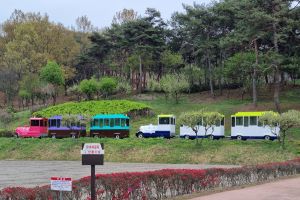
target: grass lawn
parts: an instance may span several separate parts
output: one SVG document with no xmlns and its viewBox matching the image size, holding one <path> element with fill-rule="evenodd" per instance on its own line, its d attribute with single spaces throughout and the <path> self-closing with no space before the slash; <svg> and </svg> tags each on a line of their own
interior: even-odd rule
<svg viewBox="0 0 300 200">
<path fill-rule="evenodd" d="M 80 160 L 80 150 L 82 142 L 103 142 L 105 145 L 105 160 L 116 162 L 140 162 L 163 163 L 207 163 L 230 164 L 253 164 L 277 161 L 282 161 L 300 156 L 300 129 L 294 129 L 288 138 L 286 150 L 281 150 L 277 141 L 260 141 L 256 140 L 250 141 L 220 140 L 213 141 L 206 139 L 196 146 L 196 140 L 172 139 L 139 139 L 135 138 L 135 134 L 140 125 L 153 124 L 157 124 L 157 119 L 155 115 L 152 117 L 143 117 L 137 120 L 131 121 L 131 134 L 130 138 L 118 140 L 112 139 L 85 138 L 73 139 L 52 139 L 48 138 L 44 139 L 30 139 L 0 138 L 0 159 L 44 160 Z M 209 99 L 203 100 L 201 96 L 194 98 L 190 95 L 183 98 L 179 105 L 166 100 L 161 96 L 157 96 L 152 100 L 133 97 L 129 100 L 135 100 L 146 104 L 150 106 L 156 114 L 174 114 L 178 117 L 182 112 L 200 109 L 204 109 L 208 111 L 217 111 L 225 114 L 226 118 L 225 124 L 226 128 L 226 135 L 230 135 L 230 115 L 239 111 L 248 111 L 253 110 L 251 103 L 251 99 L 242 100 L 234 99 Z M 300 92 L 299 87 L 284 93 L 281 99 L 283 109 L 300 109 Z M 30 113 L 27 111 L 18 113 L 18 118 L 7 126 L 12 129 L 17 126 L 25 123 L 28 119 Z M 273 108 L 273 104 L 269 99 L 261 97 L 257 110 L 269 110 Z M 179 131 L 179 127 L 177 127 L 177 134 Z"/>
</svg>

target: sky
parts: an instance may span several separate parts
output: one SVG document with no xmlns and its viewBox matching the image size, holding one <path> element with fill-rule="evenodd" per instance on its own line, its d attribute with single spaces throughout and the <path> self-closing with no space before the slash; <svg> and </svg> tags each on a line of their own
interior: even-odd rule
<svg viewBox="0 0 300 200">
<path fill-rule="evenodd" d="M 120 11 L 124 8 L 133 9 L 138 12 L 139 15 L 143 15 L 147 7 L 154 8 L 160 11 L 164 19 L 170 19 L 171 15 L 176 11 L 183 11 L 182 4 L 192 5 L 194 1 L 199 4 L 205 3 L 206 4 L 210 3 L 210 0 L 0 0 L 0 23 L 1 23 L 8 19 L 13 11 L 16 9 L 20 9 L 24 12 L 39 12 L 42 14 L 46 13 L 50 16 L 50 21 L 59 22 L 65 25 L 66 27 L 75 26 L 75 21 L 77 17 L 86 15 L 95 27 L 101 28 L 109 26 L 116 12 Z"/>
</svg>

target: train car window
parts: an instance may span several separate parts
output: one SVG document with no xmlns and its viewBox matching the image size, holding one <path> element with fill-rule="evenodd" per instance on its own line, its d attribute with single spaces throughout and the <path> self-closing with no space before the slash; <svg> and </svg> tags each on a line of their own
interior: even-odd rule
<svg viewBox="0 0 300 200">
<path fill-rule="evenodd" d="M 56 127 L 56 120 L 55 119 L 51 119 L 50 122 L 50 127 Z"/>
<path fill-rule="evenodd" d="M 216 121 L 216 126 L 219 127 L 221 123 L 221 121 L 219 120 Z"/>
<path fill-rule="evenodd" d="M 125 127 L 126 122 L 125 119 L 121 119 L 121 127 Z"/>
<path fill-rule="evenodd" d="M 249 126 L 249 117 L 244 117 L 244 126 L 247 127 Z"/>
<path fill-rule="evenodd" d="M 129 127 L 129 119 L 126 119 L 126 126 Z"/>
<path fill-rule="evenodd" d="M 114 127 L 115 123 L 114 124 L 114 119 L 110 119 L 110 127 Z"/>
<path fill-rule="evenodd" d="M 166 124 L 170 124 L 170 118 L 166 117 L 162 117 L 160 118 L 159 119 L 159 124 L 163 124 L 161 125 Z"/>
<path fill-rule="evenodd" d="M 236 117 L 236 126 L 243 126 L 243 117 Z"/>
<path fill-rule="evenodd" d="M 176 123 L 176 119 L 174 118 L 173 118 L 173 123 L 174 121 L 173 125 L 177 124 Z"/>
<path fill-rule="evenodd" d="M 224 118 L 222 118 L 221 122 L 221 126 L 224 126 Z"/>
<path fill-rule="evenodd" d="M 118 118 L 116 119 L 115 120 L 115 126 L 120 126 L 120 119 Z"/>
<path fill-rule="evenodd" d="M 103 127 L 103 119 L 98 119 L 99 123 L 99 127 Z"/>
<path fill-rule="evenodd" d="M 44 122 L 44 126 L 47 127 L 48 123 L 48 121 L 46 119 Z"/>
<path fill-rule="evenodd" d="M 109 119 L 104 119 L 104 126 L 109 126 Z"/>
<path fill-rule="evenodd" d="M 252 116 L 251 118 L 250 116 L 250 125 L 256 126 L 257 124 L 257 117 L 256 116 Z"/>
<path fill-rule="evenodd" d="M 31 126 L 39 126 L 39 120 L 31 120 Z"/>
<path fill-rule="evenodd" d="M 232 127 L 235 127 L 235 117 L 232 117 Z"/>
<path fill-rule="evenodd" d="M 57 119 L 56 126 L 58 129 L 61 125 L 61 120 L 59 119 Z"/>
<path fill-rule="evenodd" d="M 263 123 L 259 120 L 259 116 L 258 119 L 258 126 L 261 127 L 263 126 Z"/>
</svg>

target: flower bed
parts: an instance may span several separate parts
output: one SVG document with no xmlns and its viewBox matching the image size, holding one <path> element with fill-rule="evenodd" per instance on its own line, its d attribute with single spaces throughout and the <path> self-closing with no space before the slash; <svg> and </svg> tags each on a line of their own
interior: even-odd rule
<svg viewBox="0 0 300 200">
<path fill-rule="evenodd" d="M 223 189 L 248 184 L 265 182 L 271 180 L 281 177 L 294 175 L 300 173 L 300 158 L 284 162 L 264 164 L 255 166 L 246 166 L 238 168 L 224 169 L 217 168 L 198 170 L 191 170 L 183 169 L 177 170 L 169 169 L 147 172 L 126 173 L 100 174 L 96 176 L 97 199 L 110 199 L 117 200 L 130 199 L 139 200 L 162 199 L 170 197 L 215 189 Z M 26 199 L 33 200 L 37 199 L 44 200 L 46 199 L 51 200 L 58 199 L 58 193 L 50 190 L 49 186 L 32 188 L 6 188 L 0 191 L 0 200 L 9 200 Z M 90 177 L 86 177 L 73 182 L 73 191 L 64 193 L 64 199 L 79 199 L 89 199 L 89 190 Z"/>
</svg>

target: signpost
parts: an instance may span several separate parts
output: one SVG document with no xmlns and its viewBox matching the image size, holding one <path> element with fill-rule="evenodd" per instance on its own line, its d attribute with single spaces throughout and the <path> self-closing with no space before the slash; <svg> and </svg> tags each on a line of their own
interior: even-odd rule
<svg viewBox="0 0 300 200">
<path fill-rule="evenodd" d="M 51 177 L 50 181 L 51 183 L 51 190 L 58 191 L 59 191 L 60 199 L 61 200 L 63 200 L 62 193 L 64 191 L 72 191 L 72 179 L 68 177 Z"/>
<path fill-rule="evenodd" d="M 83 143 L 82 146 L 81 154 L 82 156 L 82 165 L 91 165 L 91 200 L 96 200 L 95 187 L 95 165 L 103 165 L 104 163 L 104 144 L 102 143 Z"/>
</svg>

